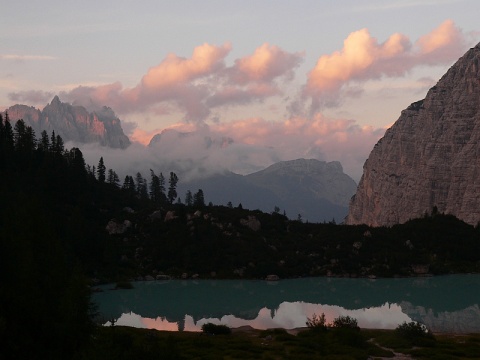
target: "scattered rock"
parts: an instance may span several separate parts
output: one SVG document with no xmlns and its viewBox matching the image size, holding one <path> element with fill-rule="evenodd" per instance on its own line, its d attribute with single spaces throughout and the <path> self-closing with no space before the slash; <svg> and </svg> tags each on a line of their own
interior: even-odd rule
<svg viewBox="0 0 480 360">
<path fill-rule="evenodd" d="M 276 281 L 280 280 L 279 276 L 274 274 L 269 274 L 271 275 L 267 275 L 265 279 L 265 280 L 270 281 Z"/>
<path fill-rule="evenodd" d="M 108 223 L 106 227 L 107 232 L 111 235 L 116 234 L 122 234 L 127 231 L 126 230 L 132 226 L 132 225 L 131 221 L 127 220 L 126 220 L 122 223 L 118 223 L 115 219 L 111 219 Z"/>
<path fill-rule="evenodd" d="M 155 211 L 151 214 L 149 215 L 149 219 L 152 220 L 157 220 L 162 219 L 162 215 L 161 210 L 157 210 Z"/>
<path fill-rule="evenodd" d="M 254 216 L 248 216 L 248 218 L 246 219 L 242 219 L 240 220 L 240 224 L 251 229 L 253 231 L 259 231 L 261 228 L 261 224 L 259 220 Z"/>
<path fill-rule="evenodd" d="M 165 216 L 164 221 L 165 222 L 167 222 L 175 219 L 179 217 L 175 216 L 175 212 L 173 211 L 168 211 Z"/>
</svg>

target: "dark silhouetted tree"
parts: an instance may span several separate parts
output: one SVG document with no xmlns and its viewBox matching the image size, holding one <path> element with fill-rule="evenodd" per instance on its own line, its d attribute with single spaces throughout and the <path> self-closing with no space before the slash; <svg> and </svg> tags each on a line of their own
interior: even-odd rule
<svg viewBox="0 0 480 360">
<path fill-rule="evenodd" d="M 99 182 L 104 183 L 106 179 L 106 166 L 105 168 L 103 157 L 101 157 L 98 163 L 97 170 L 97 178 Z"/>
<path fill-rule="evenodd" d="M 110 169 L 109 168 L 108 173 L 107 182 L 110 184 L 115 185 L 113 186 L 118 187 L 119 185 L 119 178 L 117 174 L 114 170 Z"/>
<path fill-rule="evenodd" d="M 203 190 L 201 189 L 200 189 L 194 194 L 193 201 L 193 205 L 199 207 L 203 207 L 205 206 L 205 202 Z"/>
<path fill-rule="evenodd" d="M 191 191 L 189 190 L 187 190 L 185 197 L 185 205 L 188 206 L 192 206 L 193 204 L 193 196 Z"/>
<path fill-rule="evenodd" d="M 148 194 L 147 183 L 143 177 L 140 172 L 137 172 L 135 180 L 136 190 L 138 196 L 142 199 L 148 199 Z"/>
<path fill-rule="evenodd" d="M 151 168 L 150 170 L 151 175 L 150 186 L 150 198 L 154 203 L 158 205 L 162 203 L 165 195 L 162 192 L 161 186 L 160 183 L 160 179 Z"/>
<path fill-rule="evenodd" d="M 124 180 L 124 182 L 122 186 L 122 189 L 126 190 L 128 192 L 133 195 L 136 191 L 135 183 L 133 177 L 128 175 L 127 175 Z"/>
<path fill-rule="evenodd" d="M 41 132 L 41 136 L 38 143 L 38 149 L 43 150 L 41 151 L 48 152 L 50 149 L 50 141 L 47 131 L 46 133 L 46 129 Z"/>
<path fill-rule="evenodd" d="M 173 203 L 173 202 L 177 197 L 177 193 L 176 189 L 177 187 L 178 179 L 177 175 L 173 172 L 170 172 L 169 184 L 168 195 L 168 199 L 171 204 Z"/>
</svg>

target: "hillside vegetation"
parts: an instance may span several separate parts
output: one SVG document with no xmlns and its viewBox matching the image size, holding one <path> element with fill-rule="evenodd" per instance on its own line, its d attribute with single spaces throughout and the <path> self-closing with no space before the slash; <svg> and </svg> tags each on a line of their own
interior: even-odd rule
<svg viewBox="0 0 480 360">
<path fill-rule="evenodd" d="M 280 277 L 317 276 L 402 276 L 467 272 L 478 272 L 480 268 L 480 229 L 466 224 L 451 216 L 433 212 L 419 219 L 391 227 L 348 226 L 331 223 L 316 224 L 289 220 L 278 212 L 267 213 L 235 207 L 207 205 L 208 195 L 198 188 L 185 195 L 185 203 L 179 202 L 176 190 L 175 174 L 170 173 L 168 189 L 162 174 L 151 171 L 149 183 L 141 174 L 127 176 L 122 187 L 113 169 L 108 169 L 101 158 L 96 169 L 87 165 L 79 148 L 65 149 L 61 137 L 43 132 L 38 140 L 32 129 L 19 120 L 13 128 L 7 119 L 0 119 L 0 275 L 0 338 L 6 353 L 12 353 L 14 358 L 66 358 L 82 349 L 91 339 L 95 312 L 91 305 L 88 284 L 93 280 L 107 282 L 128 280 L 150 276 L 238 278 L 263 278 L 274 273 Z"/>
</svg>

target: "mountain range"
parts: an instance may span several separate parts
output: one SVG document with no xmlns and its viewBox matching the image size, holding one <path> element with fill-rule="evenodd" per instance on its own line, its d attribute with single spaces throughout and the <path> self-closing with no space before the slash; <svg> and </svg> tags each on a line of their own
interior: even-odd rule
<svg viewBox="0 0 480 360">
<path fill-rule="evenodd" d="M 168 168 L 162 171 L 175 171 L 180 177 L 177 191 L 182 198 L 189 189 L 193 193 L 200 189 L 204 191 L 207 201 L 215 204 L 224 205 L 231 203 L 235 206 L 241 205 L 246 208 L 271 212 L 277 209 L 291 218 L 314 222 L 342 221 L 347 214 L 349 200 L 356 188 L 354 180 L 344 173 L 340 162 L 326 162 L 313 159 L 301 159 L 277 162 L 265 169 L 246 175 L 241 175 L 225 170 L 208 171 L 210 175 L 193 177 L 185 176 L 185 181 L 181 180 L 186 168 L 197 168 L 200 174 L 204 165 L 195 160 L 190 160 L 187 153 L 187 160 L 168 155 Z M 41 131 L 45 130 L 50 134 L 52 130 L 66 141 L 74 141 L 78 143 L 96 143 L 113 148 L 126 149 L 130 144 L 130 140 L 123 132 L 120 120 L 110 108 L 106 107 L 89 113 L 86 108 L 62 102 L 56 95 L 52 101 L 41 110 L 25 105 L 14 105 L 7 109 L 8 114 L 11 121 L 22 119 L 35 130 L 38 138 Z M 179 132 L 170 128 L 154 136 L 147 147 L 158 152 L 160 157 L 173 147 L 182 148 L 182 144 L 189 148 L 184 142 L 195 142 L 197 151 L 202 153 L 200 157 L 208 156 L 209 151 L 222 151 L 235 143 L 230 137 L 214 137 L 193 132 Z"/>
</svg>

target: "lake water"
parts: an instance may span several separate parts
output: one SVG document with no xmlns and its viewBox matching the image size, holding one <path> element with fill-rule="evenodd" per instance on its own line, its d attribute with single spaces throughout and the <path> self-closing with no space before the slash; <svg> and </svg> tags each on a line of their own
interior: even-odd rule
<svg viewBox="0 0 480 360">
<path fill-rule="evenodd" d="M 121 325 L 175 331 L 200 331 L 203 324 L 209 322 L 236 327 L 247 325 L 257 329 L 280 328 L 290 329 L 304 326 L 307 318 L 324 313 L 328 322 L 341 315 L 347 315 L 356 318 L 360 327 L 391 329 L 404 322 L 419 321 L 435 332 L 453 332 L 457 333 L 480 332 L 480 275 L 450 275 L 449 276 L 389 279 L 309 278 L 283 280 L 276 282 L 241 280 L 182 280 L 135 282 L 132 290 L 111 290 L 112 284 L 101 287 L 104 291 L 93 294 L 93 299 L 98 305 L 100 313 L 105 320 L 116 320 L 116 325 Z"/>
</svg>

